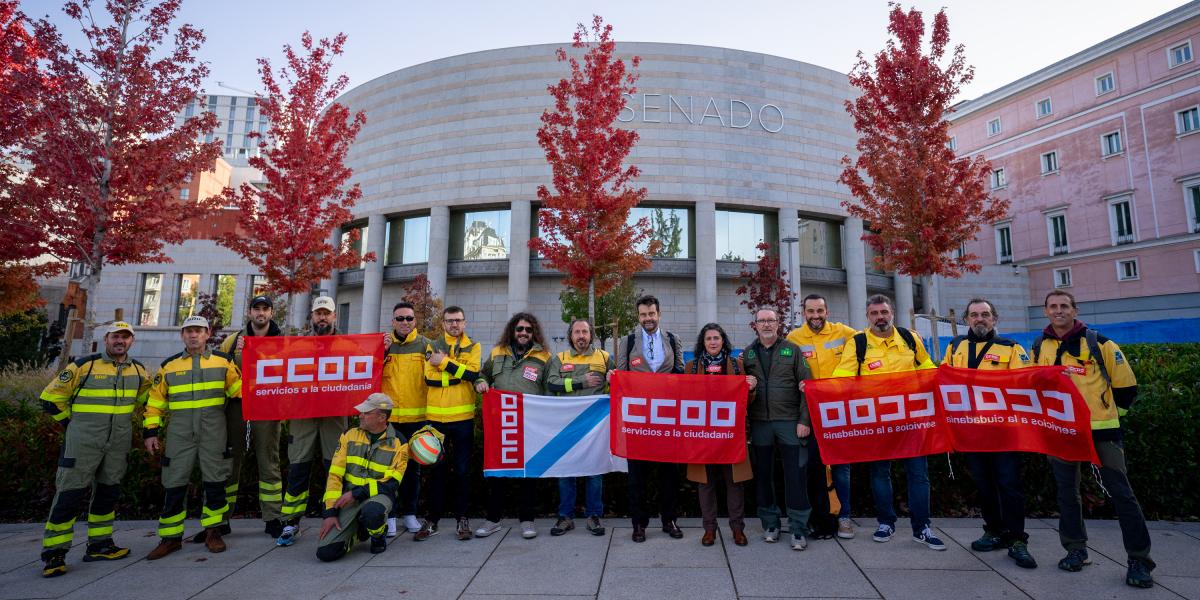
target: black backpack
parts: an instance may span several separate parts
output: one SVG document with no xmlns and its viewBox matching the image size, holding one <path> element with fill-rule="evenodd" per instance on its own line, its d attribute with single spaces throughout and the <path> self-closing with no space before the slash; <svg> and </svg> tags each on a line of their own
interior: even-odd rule
<svg viewBox="0 0 1200 600">
<path fill-rule="evenodd" d="M 856 346 L 857 370 L 856 375 L 861 375 L 861 367 L 864 361 L 867 348 L 867 334 L 864 332 L 859 332 L 853 338 Z M 900 327 L 896 327 L 897 332 L 905 343 L 914 354 L 914 367 L 921 364 L 919 360 L 916 356 L 917 349 L 916 340 L 912 331 Z"/>
<path fill-rule="evenodd" d="M 1110 389 L 1112 386 L 1111 377 L 1107 370 L 1099 343 L 1098 338 L 1098 331 L 1091 328 L 1086 328 L 1084 337 L 1089 353 L 1096 358 L 1097 367 L 1102 377 Z M 1045 339 L 1045 335 L 1039 335 L 1034 341 L 1031 349 L 1034 363 L 1038 363 L 1042 343 Z M 1066 348 L 1065 344 L 1060 343 L 1055 360 L 1055 365 L 1061 365 L 1061 358 Z"/>
</svg>

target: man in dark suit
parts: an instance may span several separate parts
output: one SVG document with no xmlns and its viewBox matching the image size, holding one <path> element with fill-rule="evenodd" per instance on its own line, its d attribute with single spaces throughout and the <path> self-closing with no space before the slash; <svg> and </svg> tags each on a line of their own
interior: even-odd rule
<svg viewBox="0 0 1200 600">
<path fill-rule="evenodd" d="M 684 364 L 682 347 L 676 335 L 659 329 L 660 312 L 658 299 L 650 295 L 644 295 L 636 300 L 640 329 L 626 337 L 618 351 L 617 370 L 656 373 L 684 373 Z M 679 464 L 663 463 L 630 459 L 628 463 L 629 476 L 628 485 L 629 502 L 633 525 L 633 542 L 644 542 L 649 518 L 646 508 L 646 496 L 648 482 L 656 470 L 659 503 L 663 531 L 675 539 L 683 538 L 683 533 L 676 523 L 678 490 L 680 486 Z"/>
</svg>

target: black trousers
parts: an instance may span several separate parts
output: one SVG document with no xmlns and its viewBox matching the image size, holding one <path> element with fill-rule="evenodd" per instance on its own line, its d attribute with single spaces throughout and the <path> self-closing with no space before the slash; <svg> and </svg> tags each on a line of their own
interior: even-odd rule
<svg viewBox="0 0 1200 600">
<path fill-rule="evenodd" d="M 1017 452 L 995 452 L 985 453 L 971 452 L 964 454 L 967 464 L 977 488 L 985 531 L 1001 538 L 1006 545 L 1015 541 L 1028 542 L 1028 535 L 1025 531 L 1025 507 L 1020 474 L 1022 455 Z"/>
<path fill-rule="evenodd" d="M 536 490 L 539 479 L 533 478 L 523 478 L 491 477 L 487 480 L 488 495 L 486 514 L 487 521 L 498 522 L 502 519 L 509 500 L 513 499 L 512 488 L 516 488 L 517 517 L 522 522 L 534 520 L 537 503 Z"/>
<path fill-rule="evenodd" d="M 661 519 L 664 525 L 677 519 L 678 495 L 681 479 L 678 464 L 636 460 L 630 459 L 628 463 L 628 484 L 629 508 L 634 526 L 648 527 L 649 517 L 647 510 L 648 487 L 651 480 L 656 481 L 657 495 Z"/>
<path fill-rule="evenodd" d="M 436 524 L 443 515 L 446 501 L 448 483 L 453 482 L 454 488 L 451 498 L 451 510 L 455 519 L 467 516 L 470 487 L 469 469 L 474 437 L 474 419 L 452 422 L 431 422 L 430 424 L 444 434 L 446 444 L 445 457 L 433 466 L 427 483 L 428 491 L 427 515 L 430 522 Z"/>
<path fill-rule="evenodd" d="M 1111 497 L 1116 509 L 1124 546 L 1129 558 L 1136 558 L 1148 562 L 1152 568 L 1155 564 L 1150 558 L 1151 540 L 1142 511 L 1128 480 L 1123 447 L 1118 441 L 1095 441 L 1095 448 L 1101 463 L 1099 470 L 1102 482 Z M 1057 493 L 1060 510 L 1059 530 L 1060 542 L 1066 550 L 1085 549 L 1088 538 L 1083 518 L 1080 491 L 1080 467 L 1088 463 L 1068 462 L 1052 457 L 1048 457 L 1057 485 Z"/>
</svg>

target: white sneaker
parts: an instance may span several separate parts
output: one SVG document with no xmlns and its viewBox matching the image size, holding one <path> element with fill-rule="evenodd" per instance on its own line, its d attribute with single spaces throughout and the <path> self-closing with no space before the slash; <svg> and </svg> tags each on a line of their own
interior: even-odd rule
<svg viewBox="0 0 1200 600">
<path fill-rule="evenodd" d="M 474 533 L 475 537 L 484 538 L 500 531 L 501 527 L 500 523 L 489 521 L 485 521 L 483 525 L 475 530 Z"/>
<path fill-rule="evenodd" d="M 396 537 L 398 535 L 397 526 L 397 519 L 394 517 L 389 517 L 387 520 L 387 527 L 386 536 L 388 539 Z"/>
<path fill-rule="evenodd" d="M 791 549 L 798 551 L 802 551 L 806 549 L 807 545 L 806 537 L 804 535 L 800 535 L 792 534 Z"/>
<path fill-rule="evenodd" d="M 766 543 L 776 543 L 779 539 L 779 530 L 772 528 L 764 531 L 762 539 Z"/>
<path fill-rule="evenodd" d="M 415 533 L 421 529 L 421 522 L 413 515 L 404 515 L 402 518 L 403 524 L 409 533 Z"/>
<path fill-rule="evenodd" d="M 537 537 L 537 531 L 533 521 L 524 521 L 520 523 L 522 530 L 522 537 L 526 539 L 531 539 Z"/>
</svg>

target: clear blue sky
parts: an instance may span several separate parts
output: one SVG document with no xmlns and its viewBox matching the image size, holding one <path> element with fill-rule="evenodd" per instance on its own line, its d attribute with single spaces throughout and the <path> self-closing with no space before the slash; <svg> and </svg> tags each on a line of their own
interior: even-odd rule
<svg viewBox="0 0 1200 600">
<path fill-rule="evenodd" d="M 886 35 L 887 0 L 800 1 L 737 0 L 676 2 L 609 0 L 601 2 L 512 0 L 420 2 L 413 0 L 184 0 L 180 20 L 201 27 L 209 38 L 200 54 L 213 71 L 205 87 L 211 93 L 237 93 L 217 86 L 218 81 L 242 90 L 258 90 L 257 57 L 266 56 L 278 63 L 283 43 L 296 43 L 306 28 L 319 38 L 345 32 L 349 37 L 347 50 L 334 69 L 349 75 L 351 87 L 401 68 L 448 56 L 501 47 L 568 41 L 575 24 L 598 12 L 613 25 L 617 40 L 685 43 L 735 48 L 782 56 L 846 72 L 852 67 L 859 49 L 870 55 L 882 48 Z M 944 5 L 950 20 L 952 41 L 965 44 L 968 63 L 976 66 L 976 81 L 964 89 L 960 100 L 978 96 L 1184 4 L 1179 0 L 1011 0 L 1003 2 L 975 0 L 908 1 L 930 15 Z M 61 1 L 22 0 L 22 9 L 34 16 L 50 15 L 73 43 L 81 37 L 61 12 Z"/>
</svg>

